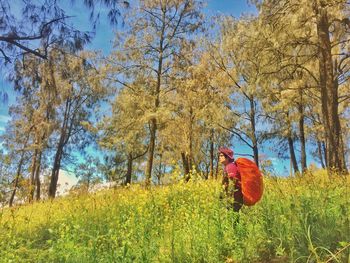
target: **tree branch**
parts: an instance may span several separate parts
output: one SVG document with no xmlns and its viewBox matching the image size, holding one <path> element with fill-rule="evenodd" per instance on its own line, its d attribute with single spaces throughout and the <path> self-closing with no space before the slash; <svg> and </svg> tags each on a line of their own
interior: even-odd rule
<svg viewBox="0 0 350 263">
<path fill-rule="evenodd" d="M 3 55 L 4 58 L 6 62 L 11 63 L 11 60 L 10 59 L 1 48 L 0 51 Z"/>
<path fill-rule="evenodd" d="M 149 146 L 150 145 L 147 145 L 146 150 L 138 155 L 132 158 L 132 160 L 138 159 L 139 158 L 143 156 L 148 152 Z"/>
<path fill-rule="evenodd" d="M 29 48 L 13 40 L 9 40 L 7 41 L 5 42 L 7 42 L 18 47 L 23 50 L 34 55 L 39 57 L 43 59 L 47 59 L 47 54 L 44 54 L 44 55 L 37 51 Z M 2 40 L 2 37 L 0 37 L 0 41 L 3 41 L 5 40 Z"/>
<path fill-rule="evenodd" d="M 246 140 L 237 132 L 221 125 L 222 124 L 218 124 L 219 126 L 220 127 L 228 131 L 229 131 L 238 137 L 239 137 L 239 139 L 243 141 L 245 143 L 251 148 L 253 149 L 253 146 Z"/>
</svg>

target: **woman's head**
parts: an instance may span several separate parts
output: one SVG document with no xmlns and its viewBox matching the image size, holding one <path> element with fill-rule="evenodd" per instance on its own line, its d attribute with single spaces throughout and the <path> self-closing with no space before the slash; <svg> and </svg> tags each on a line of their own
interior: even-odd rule
<svg viewBox="0 0 350 263">
<path fill-rule="evenodd" d="M 226 164 L 233 161 L 234 159 L 233 155 L 233 151 L 232 150 L 228 148 L 222 147 L 223 148 L 219 148 L 219 162 L 223 164 Z"/>
</svg>

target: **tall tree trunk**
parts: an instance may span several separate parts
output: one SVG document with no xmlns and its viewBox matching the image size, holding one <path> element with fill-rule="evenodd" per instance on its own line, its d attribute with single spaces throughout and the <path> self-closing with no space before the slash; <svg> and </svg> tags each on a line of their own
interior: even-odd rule
<svg viewBox="0 0 350 263">
<path fill-rule="evenodd" d="M 187 161 L 188 165 L 189 172 L 185 174 L 184 174 L 186 182 L 187 181 L 189 181 L 190 177 L 190 173 L 193 167 L 193 158 L 192 154 L 193 148 L 193 124 L 195 116 L 194 116 L 192 107 L 190 108 L 189 123 L 189 127 L 188 146 L 188 154 L 186 154 Z"/>
<path fill-rule="evenodd" d="M 52 170 L 50 183 L 48 195 L 51 198 L 55 198 L 57 188 L 57 184 L 59 175 L 59 171 L 61 166 L 61 160 L 63 155 L 64 147 L 67 143 L 71 133 L 72 125 L 73 121 L 72 119 L 70 125 L 68 124 L 69 122 L 70 113 L 71 109 L 71 99 L 68 97 L 66 100 L 64 116 L 62 125 L 60 133 L 60 138 L 57 147 L 53 166 Z"/>
<path fill-rule="evenodd" d="M 32 164 L 30 170 L 30 176 L 29 189 L 29 193 L 28 200 L 30 204 L 34 199 L 35 185 L 35 172 L 36 168 L 37 160 L 38 151 L 36 150 L 35 149 L 34 154 L 32 160 Z"/>
<path fill-rule="evenodd" d="M 40 173 L 41 164 L 42 156 L 42 151 L 40 151 L 38 158 L 36 167 L 35 172 L 35 177 L 36 193 L 36 200 L 38 201 L 40 200 L 41 190 Z"/>
<path fill-rule="evenodd" d="M 150 186 L 151 182 L 152 174 L 152 170 L 155 148 L 156 137 L 157 129 L 157 121 L 156 117 L 151 119 L 150 136 L 149 151 L 146 172 L 146 187 Z M 156 91 L 152 94 L 156 97 L 155 102 L 155 110 L 156 112 L 159 107 L 160 103 L 160 95 L 161 85 L 163 65 L 163 55 L 164 47 L 163 47 L 165 28 L 165 21 L 163 21 L 160 40 L 159 45 L 159 56 L 157 74 L 157 80 L 155 90 Z"/>
<path fill-rule="evenodd" d="M 341 147 L 340 151 L 341 155 L 340 154 L 341 162 L 341 170 L 343 174 L 348 174 L 348 170 L 346 165 L 346 161 L 345 148 L 346 147 L 343 140 L 343 134 L 340 134 L 340 143 Z"/>
<path fill-rule="evenodd" d="M 212 128 L 210 131 L 210 167 L 209 178 L 213 178 L 214 174 L 214 131 Z"/>
<path fill-rule="evenodd" d="M 25 149 L 27 146 L 30 135 L 30 131 L 33 129 L 31 127 L 27 135 L 25 142 L 21 151 L 21 155 L 17 170 L 16 175 L 12 192 L 9 202 L 9 207 L 12 207 L 13 205 L 14 200 L 16 193 L 19 181 L 20 176 L 22 171 L 22 168 L 24 160 L 25 153 Z"/>
<path fill-rule="evenodd" d="M 157 181 L 158 185 L 162 184 L 161 183 L 161 179 L 163 175 L 162 168 L 162 159 L 163 155 L 161 153 L 159 156 L 159 164 L 157 174 L 158 183 Z"/>
<path fill-rule="evenodd" d="M 293 140 L 291 136 L 288 136 L 288 142 L 290 154 L 290 158 L 295 175 L 296 174 L 300 173 L 299 172 L 299 171 L 296 158 L 294 148 Z"/>
<path fill-rule="evenodd" d="M 132 153 L 129 153 L 127 159 L 127 170 L 125 182 L 125 185 L 130 184 L 131 184 L 132 170 L 133 158 Z"/>
<path fill-rule="evenodd" d="M 304 129 L 304 107 L 302 101 L 302 97 L 300 93 L 301 101 L 302 102 L 298 104 L 299 118 L 299 132 L 301 148 L 301 169 L 303 174 L 305 173 L 307 169 L 306 150 L 305 132 Z"/>
<path fill-rule="evenodd" d="M 61 166 L 61 161 L 63 153 L 63 149 L 64 145 L 61 143 L 60 142 L 56 151 L 54 162 L 51 174 L 51 178 L 50 183 L 49 190 L 48 194 L 50 198 L 55 198 L 57 188 L 57 184 L 59 175 L 59 171 Z"/>
<path fill-rule="evenodd" d="M 259 153 L 257 140 L 256 133 L 256 122 L 255 118 L 256 118 L 254 97 L 252 95 L 249 99 L 250 103 L 250 115 L 251 131 L 252 129 L 251 135 L 252 147 L 254 156 L 254 160 L 257 166 L 259 167 Z"/>
<path fill-rule="evenodd" d="M 189 174 L 190 170 L 188 160 L 186 154 L 183 152 L 181 152 L 182 161 L 183 163 L 184 173 L 185 177 Z"/>
<path fill-rule="evenodd" d="M 35 149 L 34 152 L 32 160 L 32 163 L 30 171 L 31 172 L 30 175 L 29 192 L 28 200 L 30 204 L 34 199 L 35 185 L 35 174 L 37 163 L 38 153 L 38 149 Z"/>
<path fill-rule="evenodd" d="M 12 207 L 13 205 L 14 200 L 18 185 L 20 176 L 22 171 L 22 167 L 24 160 L 24 150 L 23 148 L 22 153 L 20 159 L 20 161 L 18 165 L 16 175 L 12 192 L 9 202 L 9 207 Z"/>
<path fill-rule="evenodd" d="M 323 155 L 322 150 L 322 146 L 320 141 L 318 139 L 317 141 L 317 145 L 318 153 L 320 160 L 322 168 L 324 169 L 326 168 Z"/>
<path fill-rule="evenodd" d="M 327 149 L 326 142 L 322 141 L 322 144 L 321 142 L 324 157 L 325 163 L 326 168 L 328 169 L 327 165 L 328 165 L 327 153 Z"/>
<path fill-rule="evenodd" d="M 193 165 L 192 160 L 192 150 L 193 124 L 193 120 L 194 118 L 192 108 L 191 108 L 189 113 L 188 124 L 188 133 L 186 137 L 186 141 L 187 143 L 186 147 L 187 151 L 186 153 L 182 152 L 181 154 L 183 162 L 184 170 L 184 178 L 186 182 L 190 180 L 190 172 L 191 170 Z"/>
<path fill-rule="evenodd" d="M 42 155 L 44 150 L 47 146 L 46 135 L 47 137 L 46 132 L 44 132 L 41 137 L 40 140 L 40 144 L 42 144 L 42 147 L 40 148 L 35 171 L 35 176 L 36 194 L 36 200 L 39 201 L 41 197 L 41 189 L 40 174 L 42 158 Z M 47 110 L 46 116 L 46 120 L 49 121 L 49 111 Z"/>
<path fill-rule="evenodd" d="M 150 140 L 148 150 L 148 158 L 146 170 L 146 186 L 149 187 L 151 183 L 152 173 L 153 162 L 155 149 L 156 134 L 157 128 L 157 122 L 155 118 L 154 117 L 151 121 L 150 134 Z"/>
<path fill-rule="evenodd" d="M 319 49 L 319 74 L 320 82 L 319 82 L 321 93 L 321 102 L 323 122 L 326 136 L 327 153 L 326 151 L 328 173 L 339 172 L 342 170 L 341 155 L 340 150 L 342 149 L 340 137 L 341 131 L 338 110 L 338 86 L 334 77 L 333 65 L 331 47 L 327 7 L 322 3 L 315 2 L 314 9 L 317 16 L 317 30 Z"/>
</svg>

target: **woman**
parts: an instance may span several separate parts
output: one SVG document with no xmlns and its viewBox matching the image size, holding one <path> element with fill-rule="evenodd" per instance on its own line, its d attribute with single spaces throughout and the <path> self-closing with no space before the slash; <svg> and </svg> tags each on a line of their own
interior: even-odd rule
<svg viewBox="0 0 350 263">
<path fill-rule="evenodd" d="M 237 166 L 234 161 L 233 152 L 230 148 L 219 148 L 219 162 L 224 165 L 224 171 L 222 183 L 227 197 L 229 198 L 229 208 L 233 208 L 234 211 L 237 212 L 240 210 L 243 204 L 243 197 L 241 185 L 241 177 Z"/>
</svg>

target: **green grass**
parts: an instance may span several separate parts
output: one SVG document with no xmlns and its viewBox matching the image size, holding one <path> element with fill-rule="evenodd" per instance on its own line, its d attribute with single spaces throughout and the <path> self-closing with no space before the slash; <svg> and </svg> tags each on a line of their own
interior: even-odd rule
<svg viewBox="0 0 350 263">
<path fill-rule="evenodd" d="M 244 207 L 240 213 L 239 223 L 235 223 L 237 218 L 237 214 L 225 208 L 225 203 L 219 200 L 221 186 L 218 181 L 203 181 L 199 180 L 146 190 L 139 186 L 109 190 L 89 195 L 68 197 L 10 209 L 3 209 L 0 213 L 0 262 L 182 262 L 350 262 L 350 227 L 349 178 L 340 177 L 328 178 L 323 171 L 300 178 L 265 178 L 265 191 L 262 201 L 252 207 Z"/>
</svg>

